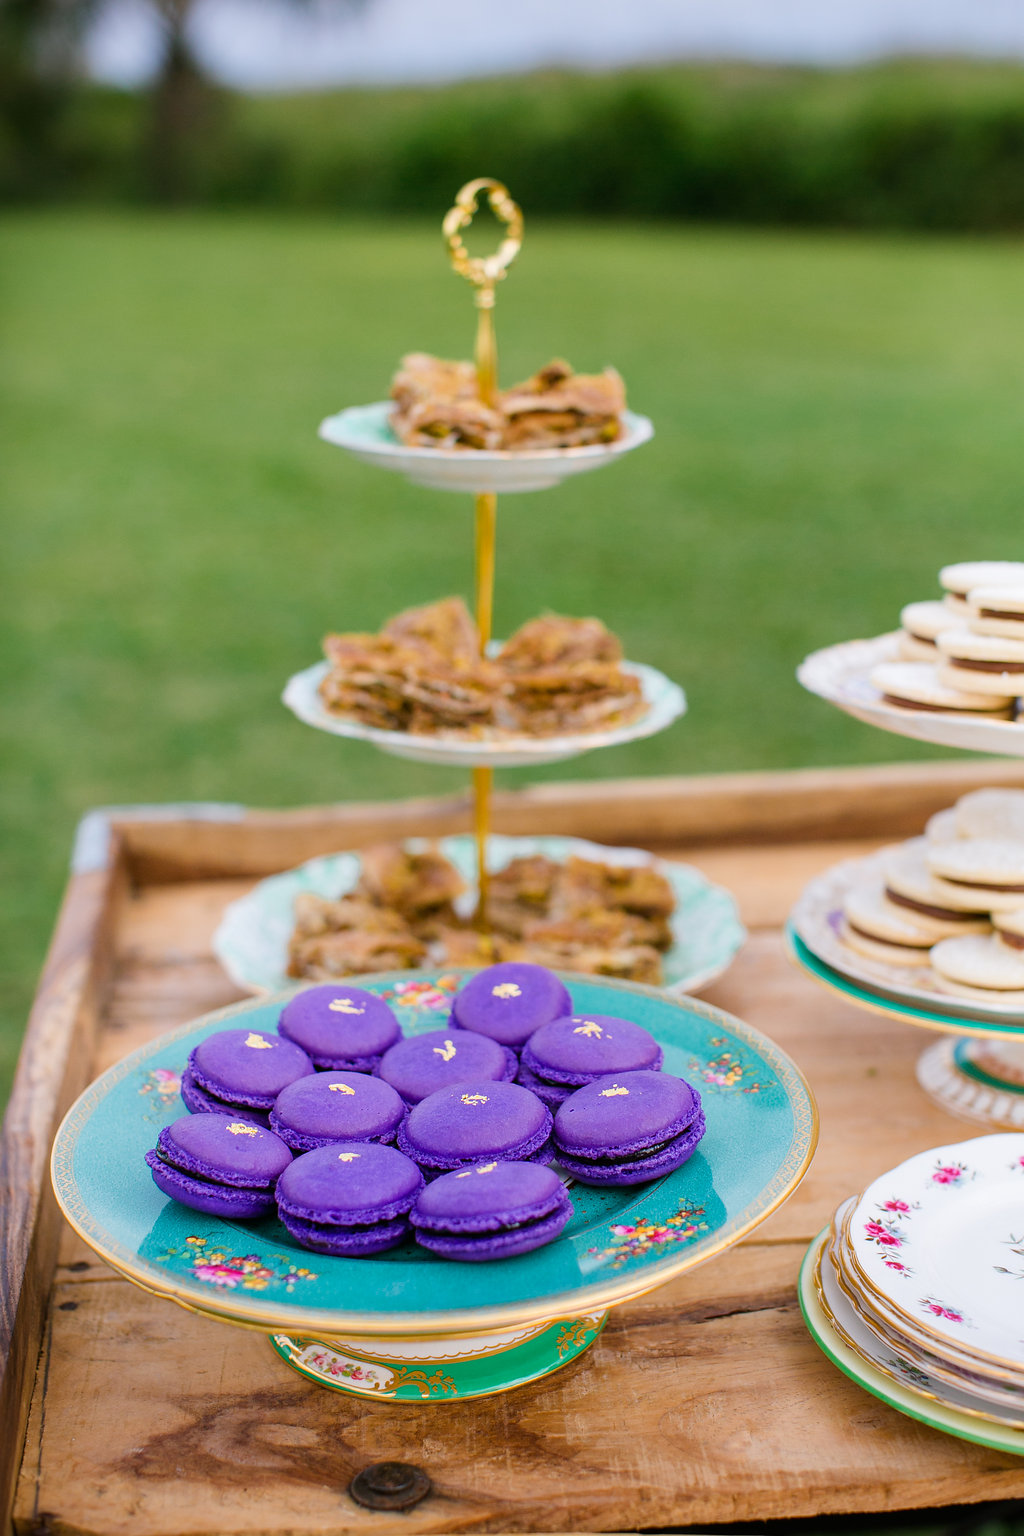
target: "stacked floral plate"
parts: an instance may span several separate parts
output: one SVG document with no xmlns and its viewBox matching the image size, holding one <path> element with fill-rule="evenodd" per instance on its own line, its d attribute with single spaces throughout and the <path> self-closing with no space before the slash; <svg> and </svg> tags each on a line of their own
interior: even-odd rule
<svg viewBox="0 0 1024 1536">
<path fill-rule="evenodd" d="M 819 1345 L 849 1376 L 903 1412 L 964 1438 L 1024 1454 L 1024 1133 L 987 1136 L 921 1153 L 885 1174 L 837 1209 L 830 1229 L 811 1245 L 801 1276 L 801 1296 L 806 1322 Z"/>
</svg>

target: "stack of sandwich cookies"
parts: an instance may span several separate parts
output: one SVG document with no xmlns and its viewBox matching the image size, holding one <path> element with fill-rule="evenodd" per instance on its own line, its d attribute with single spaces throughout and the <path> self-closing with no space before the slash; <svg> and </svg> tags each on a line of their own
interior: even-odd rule
<svg viewBox="0 0 1024 1536">
<path fill-rule="evenodd" d="M 146 1153 L 146 1161 L 160 1192 L 189 1207 L 212 1216 L 241 1219 L 265 1216 L 274 1210 L 276 1181 L 293 1160 L 289 1147 L 271 1131 L 246 1120 L 233 1120 L 224 1114 L 197 1113 L 184 1116 L 160 1131 L 157 1147 Z"/>
<path fill-rule="evenodd" d="M 611 1073 L 639 1070 L 661 1070 L 663 1052 L 649 1032 L 633 1022 L 613 1016 L 588 1015 L 562 1018 L 544 1025 L 532 1035 L 523 1048 L 517 1080 L 554 1110 L 580 1087 Z"/>
<path fill-rule="evenodd" d="M 400 1095 L 387 1083 L 365 1074 L 341 1072 L 323 1072 L 299 1079 L 282 1089 L 270 1114 L 270 1127 L 294 1152 L 307 1152 L 323 1146 L 349 1141 L 393 1143 L 407 1108 Z"/>
<path fill-rule="evenodd" d="M 313 1062 L 299 1046 L 276 1034 L 240 1029 L 211 1034 L 190 1052 L 181 1084 L 181 1094 L 187 1108 L 194 1113 L 220 1113 L 265 1124 L 278 1095 L 290 1083 L 315 1072 Z"/>
<path fill-rule="evenodd" d="M 901 625 L 899 652 L 901 660 L 934 664 L 938 661 L 937 636 L 944 631 L 949 631 L 955 622 L 949 608 L 940 600 L 928 600 L 909 603 L 902 609 L 900 617 Z"/>
<path fill-rule="evenodd" d="M 504 962 L 490 967 L 478 973 L 457 994 L 453 1002 L 452 1023 L 461 1028 L 480 1033 L 514 1050 L 518 1050 L 537 1029 L 555 1019 L 572 1013 L 572 1001 L 567 989 L 555 974 L 541 966 L 525 962 Z"/>
<path fill-rule="evenodd" d="M 558 1164 L 567 1172 L 584 1184 L 616 1186 L 645 1182 L 673 1171 L 690 1157 L 706 1131 L 699 1094 L 680 1078 L 657 1072 L 639 1070 L 600 1079 L 574 1092 L 559 1108 L 555 1117 L 554 1142 Z"/>
<path fill-rule="evenodd" d="M 419 1165 L 428 1179 L 476 1163 L 490 1160 L 550 1162 L 552 1118 L 550 1111 L 535 1095 L 517 1084 L 484 1080 L 458 1084 L 439 1090 L 415 1105 L 397 1134 L 397 1147 Z"/>
<path fill-rule="evenodd" d="M 410 1216 L 418 1244 L 447 1259 L 478 1261 L 511 1257 L 531 1251 L 558 1237 L 572 1215 L 573 1207 L 563 1184 L 553 1170 L 535 1163 L 494 1160 L 438 1177 L 424 1188 Z"/>
<path fill-rule="evenodd" d="M 843 919 L 840 936 L 848 947 L 879 963 L 924 967 L 929 964 L 929 951 L 936 937 L 915 915 L 890 903 L 880 881 L 856 887 L 848 893 L 843 905 Z"/>
<path fill-rule="evenodd" d="M 1024 953 L 1019 953 L 1004 943 L 1000 936 L 971 936 L 943 940 L 932 949 L 931 963 L 941 989 L 953 995 L 990 1003 L 994 1001 L 1024 1007 Z"/>
<path fill-rule="evenodd" d="M 518 1063 L 514 1052 L 485 1035 L 450 1027 L 403 1039 L 388 1050 L 374 1071 L 377 1076 L 396 1090 L 408 1106 L 414 1105 L 438 1090 L 461 1082 L 482 1080 L 511 1081 L 516 1075 Z"/>
<path fill-rule="evenodd" d="M 416 1164 L 391 1146 L 368 1142 L 352 1142 L 322 1147 L 295 1158 L 277 1183 L 278 1214 L 283 1226 L 300 1245 L 317 1252 L 348 1257 L 362 1257 L 386 1251 L 400 1243 L 409 1231 L 408 1216 L 424 1183 Z"/>
<path fill-rule="evenodd" d="M 386 1051 L 402 1037 L 397 1017 L 384 1001 L 369 991 L 339 984 L 315 986 L 302 991 L 283 1008 L 278 1024 L 279 1033 L 302 1048 L 320 1070 L 372 1072 Z"/>
</svg>

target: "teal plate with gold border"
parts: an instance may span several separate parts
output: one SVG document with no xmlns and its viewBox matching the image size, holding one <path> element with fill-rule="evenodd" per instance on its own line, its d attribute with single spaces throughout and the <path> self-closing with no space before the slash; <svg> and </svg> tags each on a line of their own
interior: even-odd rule
<svg viewBox="0 0 1024 1536">
<path fill-rule="evenodd" d="M 733 1244 L 773 1212 L 800 1182 L 814 1152 L 818 1114 L 801 1072 L 783 1051 L 752 1027 L 704 1003 L 638 985 L 566 976 L 576 1011 L 623 1015 L 649 1029 L 665 1050 L 665 1069 L 690 1081 L 703 1095 L 708 1133 L 684 1167 L 652 1183 L 615 1190 L 571 1185 L 574 1217 L 556 1242 L 512 1259 L 464 1265 L 428 1254 L 411 1242 L 367 1260 L 323 1256 L 300 1249 L 275 1219 L 241 1222 L 200 1215 L 160 1194 L 143 1159 L 161 1129 L 184 1112 L 177 1086 L 189 1052 L 198 1041 L 224 1027 L 274 1030 L 284 997 L 250 1000 L 193 1022 L 136 1050 L 94 1082 L 71 1108 L 54 1141 L 51 1176 L 60 1206 L 75 1230 L 115 1269 L 145 1288 L 207 1315 L 281 1336 L 276 1348 L 309 1334 L 350 1341 L 419 1339 L 436 1340 L 591 1318 L 593 1338 L 606 1307 L 652 1289 Z M 436 1028 L 447 1019 L 453 994 L 469 972 L 448 971 L 359 978 L 394 1007 L 407 1034 Z M 465 1354 L 452 1346 L 442 1356 Z"/>
</svg>

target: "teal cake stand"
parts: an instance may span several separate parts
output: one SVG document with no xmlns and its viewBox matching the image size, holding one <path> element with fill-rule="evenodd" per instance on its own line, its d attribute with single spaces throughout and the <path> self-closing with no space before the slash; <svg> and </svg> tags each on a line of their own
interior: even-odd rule
<svg viewBox="0 0 1024 1536">
<path fill-rule="evenodd" d="M 785 931 L 789 951 L 798 964 L 814 978 L 855 1005 L 942 1034 L 944 1038 L 929 1046 L 917 1061 L 918 1083 L 937 1104 L 956 1116 L 991 1130 L 1024 1130 L 1024 1024 L 972 1019 L 870 990 L 828 964 L 812 951 L 789 921 Z"/>
<path fill-rule="evenodd" d="M 569 1184 L 575 1214 L 559 1239 L 538 1250 L 507 1260 L 460 1264 L 431 1255 L 411 1241 L 373 1258 L 343 1259 L 300 1249 L 276 1219 L 240 1222 L 200 1215 L 160 1194 L 143 1159 L 162 1127 L 182 1115 L 179 1077 L 196 1042 L 225 1027 L 273 1031 L 286 993 L 244 1003 L 198 1019 L 130 1054 L 91 1085 L 70 1110 L 55 1139 L 51 1172 L 58 1203 L 73 1227 L 105 1261 L 138 1286 L 205 1316 L 265 1333 L 282 1361 L 320 1385 L 361 1397 L 420 1403 L 454 1401 L 501 1392 L 541 1377 L 573 1361 L 597 1339 L 611 1307 L 643 1294 L 729 1248 L 766 1219 L 796 1187 L 809 1165 L 817 1139 L 817 1112 L 798 1067 L 774 1043 L 740 1020 L 698 1001 L 633 984 L 565 976 L 576 1011 L 624 1016 L 648 1028 L 664 1049 L 666 1070 L 687 1079 L 702 1093 L 708 1133 L 684 1167 L 656 1181 L 617 1190 Z M 394 1008 L 407 1035 L 437 1027 L 448 1019 L 452 997 L 468 973 L 448 970 L 359 978 Z"/>
</svg>

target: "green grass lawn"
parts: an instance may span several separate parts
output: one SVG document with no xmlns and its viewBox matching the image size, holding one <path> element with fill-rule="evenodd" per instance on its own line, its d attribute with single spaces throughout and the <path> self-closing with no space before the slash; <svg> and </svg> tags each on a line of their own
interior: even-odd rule
<svg viewBox="0 0 1024 1536">
<path fill-rule="evenodd" d="M 435 224 L 392 226 L 231 218 L 54 214 L 10 217 L 3 228 L 7 565 L 0 619 L 4 656 L 2 834 L 7 861 L 0 901 L 4 1009 L 0 1029 L 4 1074 L 11 1066 L 63 882 L 75 821 L 94 804 L 209 799 L 270 805 L 441 792 L 460 785 L 456 773 L 404 764 L 303 728 L 277 702 L 284 678 L 313 659 L 328 627 L 372 628 L 400 606 L 470 589 L 472 504 L 357 465 L 315 438 L 318 419 L 345 404 L 380 398 L 403 349 L 468 355 L 474 319 L 468 289 L 448 272 Z M 1019 245 L 529 224 L 525 249 L 497 307 L 505 382 L 560 353 L 585 370 L 614 361 L 625 375 L 633 405 L 655 418 L 655 442 L 618 466 L 551 492 L 505 499 L 499 512 L 498 633 L 545 608 L 600 615 L 624 637 L 629 653 L 678 677 L 690 693 L 690 716 L 661 737 L 546 770 L 547 777 L 699 772 L 909 758 L 925 751 L 849 721 L 798 689 L 792 669 L 810 647 L 891 627 L 902 601 L 932 594 L 937 566 L 952 558 L 1024 556 L 1020 487 L 1024 476 L 1024 263 Z"/>
</svg>

